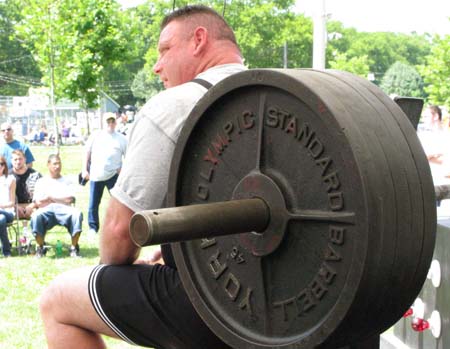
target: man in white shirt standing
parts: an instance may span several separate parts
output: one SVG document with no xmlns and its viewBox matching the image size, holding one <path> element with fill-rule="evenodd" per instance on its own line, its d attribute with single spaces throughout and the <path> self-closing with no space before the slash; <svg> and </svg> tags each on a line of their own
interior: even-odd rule
<svg viewBox="0 0 450 349">
<path fill-rule="evenodd" d="M 127 147 L 127 138 L 122 134 L 115 131 L 116 125 L 116 116 L 112 113 L 105 113 L 103 117 L 105 128 L 91 136 L 86 143 L 86 155 L 84 159 L 82 173 L 82 178 L 90 180 L 90 193 L 88 215 L 89 232 L 97 233 L 100 227 L 99 214 L 99 208 L 105 186 L 110 191 L 114 186 L 116 182 L 122 166 L 122 161 L 125 155 Z"/>
<path fill-rule="evenodd" d="M 75 200 L 72 182 L 67 178 L 61 175 L 61 160 L 59 155 L 53 154 L 48 157 L 47 166 L 50 174 L 41 178 L 37 181 L 34 192 L 33 201 L 38 209 L 31 215 L 31 227 L 37 243 L 36 253 L 36 257 L 41 257 L 45 256 L 44 239 L 47 231 L 57 225 L 65 226 L 70 234 L 71 238 L 70 257 L 79 257 L 79 247 L 78 242 L 82 229 L 82 225 L 83 215 L 81 211 L 71 205 Z"/>
</svg>

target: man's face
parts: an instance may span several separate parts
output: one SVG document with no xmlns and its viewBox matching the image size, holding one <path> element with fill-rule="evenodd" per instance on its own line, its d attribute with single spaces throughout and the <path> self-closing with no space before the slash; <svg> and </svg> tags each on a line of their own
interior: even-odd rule
<svg viewBox="0 0 450 349">
<path fill-rule="evenodd" d="M 25 162 L 25 158 L 21 155 L 17 154 L 13 154 L 11 159 L 14 172 L 15 171 L 19 171 L 23 169 L 26 165 Z"/>
<path fill-rule="evenodd" d="M 161 32 L 158 45 L 159 56 L 157 61 L 153 68 L 154 73 L 159 75 L 161 80 L 166 88 L 173 87 L 184 83 L 194 78 L 196 68 L 192 53 L 194 49 L 193 39 L 187 39 L 184 32 L 186 29 L 181 21 L 174 20 L 167 25 Z"/>
<path fill-rule="evenodd" d="M 106 127 L 107 131 L 111 132 L 110 133 L 114 132 L 116 125 L 116 119 L 111 118 L 106 121 L 107 123 Z"/>
<path fill-rule="evenodd" d="M 60 176 L 62 166 L 61 164 L 61 160 L 58 158 L 51 158 L 53 159 L 49 162 L 48 163 L 48 169 L 51 177 L 54 178 L 59 178 Z"/>
<path fill-rule="evenodd" d="M 1 125 L 1 131 L 4 139 L 7 144 L 13 140 L 13 131 L 11 125 L 7 123 L 5 123 Z"/>
</svg>

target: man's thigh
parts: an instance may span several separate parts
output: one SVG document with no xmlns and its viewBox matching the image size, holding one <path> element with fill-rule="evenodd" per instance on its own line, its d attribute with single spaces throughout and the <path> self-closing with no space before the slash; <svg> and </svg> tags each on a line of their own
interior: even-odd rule
<svg viewBox="0 0 450 349">
<path fill-rule="evenodd" d="M 106 335 L 117 338 L 116 334 L 111 330 L 97 314 L 91 303 L 88 291 L 88 282 L 91 272 L 94 267 L 86 267 L 78 269 L 70 270 L 58 276 L 49 286 L 48 293 L 54 297 L 54 316 L 59 322 L 83 328 L 93 332 Z"/>
<path fill-rule="evenodd" d="M 218 349 L 229 348 L 223 342 L 216 337 L 201 319 L 193 307 L 180 281 L 177 271 L 166 266 L 156 265 L 131 265 L 129 266 L 98 266 L 91 281 L 90 286 L 91 297 L 99 313 L 114 329 L 118 336 L 131 343 L 147 347 L 158 348 L 194 349 L 205 348 Z"/>
</svg>

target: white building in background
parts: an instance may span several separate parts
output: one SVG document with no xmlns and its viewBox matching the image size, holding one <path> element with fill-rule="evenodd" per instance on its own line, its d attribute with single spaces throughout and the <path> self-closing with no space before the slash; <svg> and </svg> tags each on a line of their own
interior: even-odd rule
<svg viewBox="0 0 450 349">
<path fill-rule="evenodd" d="M 54 126 L 53 115 L 48 95 L 44 88 L 38 89 L 30 89 L 29 96 L 17 96 L 13 97 L 7 96 L 0 96 L 0 122 L 12 122 L 16 136 L 27 136 L 34 130 L 39 129 L 44 123 L 49 131 Z M 56 103 L 57 122 L 59 126 L 64 123 L 71 125 L 72 131 L 78 134 L 76 136 L 84 136 L 87 132 L 87 119 L 85 111 L 76 103 L 66 100 L 62 100 Z M 89 110 L 88 114 L 90 131 L 101 128 L 101 116 L 106 112 L 115 112 L 119 110 L 120 105 L 105 93 L 102 93 L 98 109 L 94 110 Z"/>
</svg>

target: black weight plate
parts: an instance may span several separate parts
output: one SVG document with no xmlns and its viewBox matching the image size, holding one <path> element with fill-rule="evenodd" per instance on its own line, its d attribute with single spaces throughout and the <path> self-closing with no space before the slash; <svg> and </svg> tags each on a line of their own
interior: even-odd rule
<svg viewBox="0 0 450 349">
<path fill-rule="evenodd" d="M 367 91 L 366 96 L 371 95 L 379 100 L 383 105 L 378 107 L 382 116 L 388 116 L 388 120 L 392 123 L 391 127 L 396 128 L 402 133 L 403 137 L 399 137 L 407 142 L 412 158 L 412 169 L 407 171 L 408 185 L 411 197 L 410 206 L 411 216 L 410 229 L 399 229 L 400 235 L 398 239 L 399 243 L 396 271 L 396 281 L 399 286 L 399 291 L 388 301 L 382 305 L 385 315 L 380 315 L 390 323 L 401 317 L 413 301 L 422 287 L 428 271 L 434 249 L 436 225 L 436 216 L 434 187 L 428 162 L 413 126 L 410 122 L 406 122 L 405 116 L 401 109 L 377 88 L 370 83 L 361 79 L 358 84 L 358 88 Z M 410 162 L 410 158 L 402 156 L 399 161 Z M 399 205 L 408 206 L 408 202 L 400 202 Z"/>
<path fill-rule="evenodd" d="M 370 120 L 377 117 L 377 106 L 369 103 L 340 77 L 333 83 L 311 70 L 282 71 L 254 70 L 233 76 L 210 90 L 192 112 L 179 138 L 171 168 L 168 197 L 170 206 L 175 206 L 229 200 L 234 197 L 236 188 L 246 187 L 246 195 L 260 195 L 260 188 L 252 188 L 253 178 L 250 174 L 259 173 L 280 191 L 290 220 L 281 233 L 281 241 L 275 241 L 278 235 L 265 235 L 263 253 L 256 253 L 252 241 L 261 239 L 253 233 L 174 244 L 174 254 L 183 283 L 197 311 L 217 334 L 235 348 L 264 348 L 271 347 L 304 348 L 329 345 L 330 337 L 337 343 L 350 338 L 362 338 L 374 325 L 358 327 L 363 312 L 378 310 L 382 300 L 372 301 L 366 297 L 376 294 L 376 289 L 384 287 L 383 276 L 397 261 L 397 245 L 387 244 L 389 237 L 397 238 L 396 232 L 399 209 L 395 196 L 399 194 L 409 196 L 409 191 L 398 185 L 406 181 L 391 178 L 406 167 L 396 167 L 390 157 L 396 158 L 394 150 L 412 156 L 402 140 L 400 150 L 384 144 L 397 144 L 398 132 L 383 132 L 391 126 L 390 121 Z M 365 104 L 373 111 L 365 116 Z M 385 326 L 387 322 L 381 321 L 375 327 Z M 351 334 L 341 330 L 351 328 Z"/>
<path fill-rule="evenodd" d="M 396 273 L 393 269 L 396 256 L 398 252 L 397 239 L 398 225 L 410 224 L 411 214 L 404 206 L 410 201 L 408 188 L 404 174 L 409 169 L 404 167 L 405 161 L 397 161 L 398 156 L 409 156 L 409 150 L 401 135 L 383 120 L 377 108 L 380 102 L 376 100 L 369 102 L 366 94 L 355 87 L 355 81 L 341 78 L 330 71 L 326 73 L 317 73 L 307 76 L 309 80 L 315 81 L 314 85 L 321 83 L 321 96 L 326 99 L 328 103 L 335 106 L 339 104 L 353 117 L 353 123 L 358 130 L 367 146 L 365 150 L 369 159 L 371 173 L 364 176 L 368 182 L 369 189 L 367 200 L 372 201 L 371 208 L 372 231 L 370 235 L 368 255 L 366 263 L 365 278 L 360 287 L 359 297 L 353 301 L 353 313 L 349 315 L 352 321 L 347 320 L 339 331 L 338 335 L 356 339 L 362 334 L 379 333 L 380 327 L 386 326 L 386 320 L 379 316 L 380 312 L 378 306 L 391 297 L 396 288 L 392 288 L 392 282 L 388 276 Z M 359 331 L 351 330 L 356 325 Z M 397 205 L 401 199 L 402 205 Z M 397 219 L 400 214 L 403 219 Z M 337 340 L 336 335 L 333 340 Z"/>
<path fill-rule="evenodd" d="M 381 149 L 374 152 L 374 156 L 383 155 L 389 164 L 389 174 L 394 185 L 393 210 L 396 214 L 395 221 L 391 222 L 392 226 L 379 232 L 383 240 L 382 254 L 375 249 L 370 249 L 383 258 L 384 266 L 376 270 L 370 274 L 378 273 L 376 277 L 372 276 L 379 283 L 366 293 L 366 298 L 372 303 L 369 311 L 361 313 L 366 316 L 359 322 L 367 327 L 367 333 L 374 332 L 379 333 L 388 327 L 404 313 L 405 304 L 418 293 L 423 282 L 410 283 L 417 268 L 417 257 L 421 254 L 423 235 L 423 217 L 421 193 L 422 188 L 417 169 L 413 158 L 424 154 L 413 154 L 408 145 L 408 140 L 401 130 L 396 119 L 377 96 L 370 92 L 366 85 L 372 88 L 371 84 L 361 79 L 346 73 L 343 80 L 341 72 L 328 72 L 331 76 L 330 80 L 337 78 L 349 85 L 350 89 L 342 87 L 348 94 L 355 93 L 360 95 L 363 100 L 362 104 L 366 110 L 366 115 L 373 119 L 367 126 L 377 139 Z M 402 126 L 411 128 L 410 123 L 403 114 L 401 120 Z M 412 138 L 417 138 L 413 132 Z"/>
</svg>

